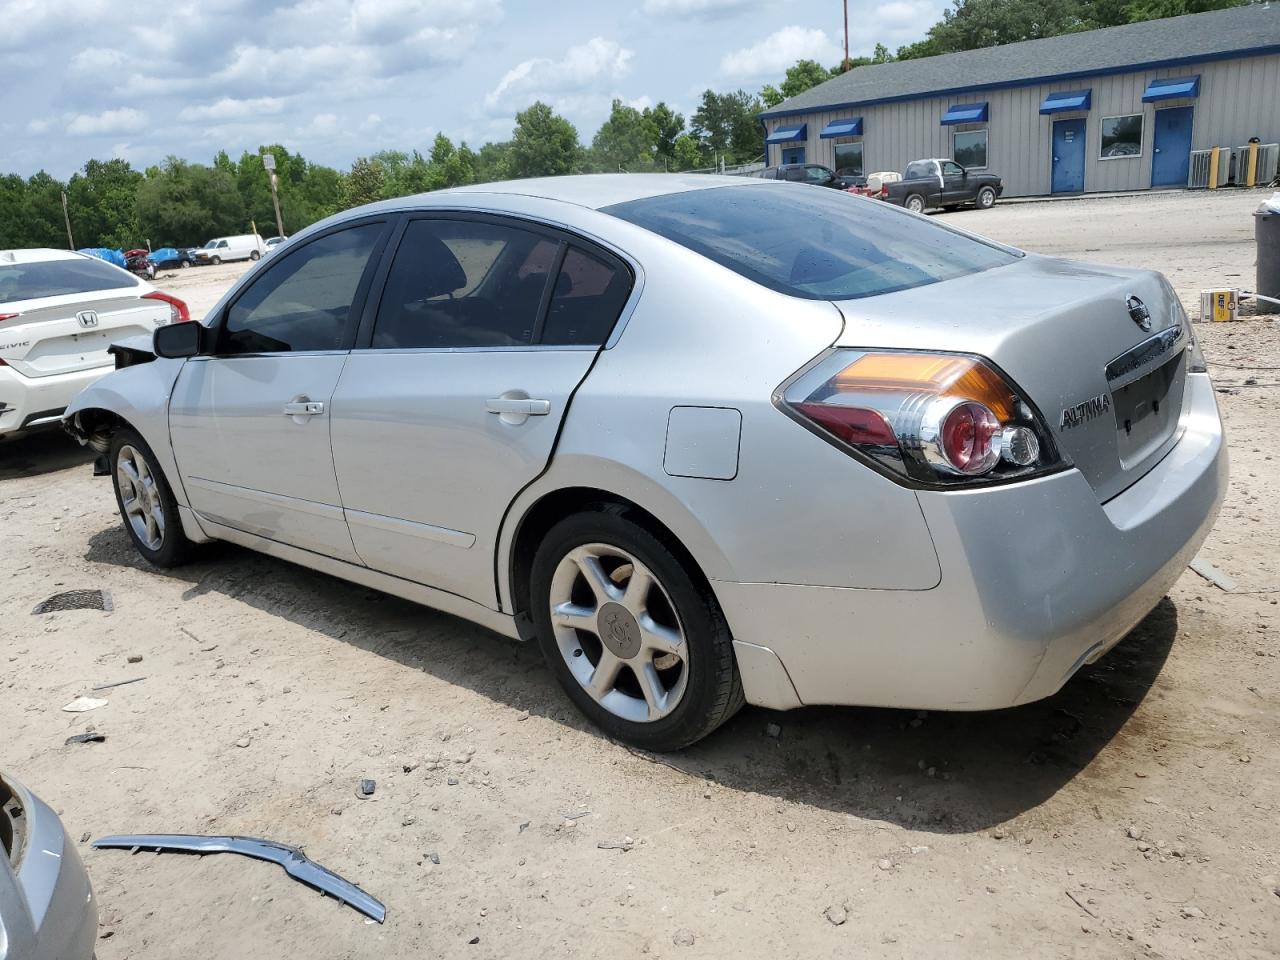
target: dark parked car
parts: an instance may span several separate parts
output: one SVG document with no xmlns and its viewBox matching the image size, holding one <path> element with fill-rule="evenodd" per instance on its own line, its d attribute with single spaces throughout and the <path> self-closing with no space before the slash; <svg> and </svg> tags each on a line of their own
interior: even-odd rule
<svg viewBox="0 0 1280 960">
<path fill-rule="evenodd" d="M 884 199 L 918 213 L 936 207 L 953 209 L 970 202 L 980 209 L 991 208 L 1003 191 L 1002 179 L 997 175 L 967 170 L 955 161 L 947 159 L 923 159 L 908 164 L 902 180 L 888 185 L 888 191 Z"/>
<path fill-rule="evenodd" d="M 759 175 L 761 178 L 799 182 L 845 190 L 852 187 L 865 185 L 866 181 L 864 177 L 852 175 L 847 169 L 837 173 L 824 165 L 808 163 L 797 163 L 765 168 Z"/>
<path fill-rule="evenodd" d="M 179 248 L 167 247 L 153 251 L 150 257 L 151 261 L 157 269 L 184 268 L 195 264 L 194 248 Z"/>
</svg>

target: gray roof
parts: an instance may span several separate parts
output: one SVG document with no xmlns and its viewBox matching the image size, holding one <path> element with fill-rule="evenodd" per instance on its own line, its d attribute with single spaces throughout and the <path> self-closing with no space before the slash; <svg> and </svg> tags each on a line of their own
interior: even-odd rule
<svg viewBox="0 0 1280 960">
<path fill-rule="evenodd" d="M 812 88 L 761 113 L 763 117 L 787 116 L 824 109 L 1061 79 L 1228 57 L 1248 52 L 1274 52 L 1280 49 L 1280 3 L 1253 4 L 1241 7 L 1132 24 L 926 58 L 859 67 Z"/>
</svg>

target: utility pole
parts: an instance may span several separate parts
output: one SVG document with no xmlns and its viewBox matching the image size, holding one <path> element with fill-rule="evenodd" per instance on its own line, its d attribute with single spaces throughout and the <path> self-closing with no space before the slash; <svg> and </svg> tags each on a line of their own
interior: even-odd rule
<svg viewBox="0 0 1280 960">
<path fill-rule="evenodd" d="M 69 216 L 67 196 L 65 191 L 61 191 L 61 200 L 64 216 L 70 250 L 76 250 L 72 234 L 71 222 Z"/>
<path fill-rule="evenodd" d="M 278 196 L 276 165 L 274 154 L 265 153 L 261 156 L 265 167 L 269 174 L 274 209 L 277 226 L 277 236 L 283 237 L 284 233 L 280 206 Z"/>
<path fill-rule="evenodd" d="M 848 0 L 844 0 L 843 6 L 844 12 L 844 60 L 842 66 L 842 72 L 847 72 L 849 69 L 849 45 L 848 22 Z"/>
</svg>

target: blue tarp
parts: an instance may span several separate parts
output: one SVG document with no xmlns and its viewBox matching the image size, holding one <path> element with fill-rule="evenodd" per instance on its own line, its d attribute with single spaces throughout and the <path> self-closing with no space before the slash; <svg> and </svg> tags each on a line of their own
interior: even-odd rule
<svg viewBox="0 0 1280 960">
<path fill-rule="evenodd" d="M 1088 111 L 1091 107 L 1091 89 L 1080 91 L 1064 91 L 1052 93 L 1045 98 L 1040 107 L 1039 114 L 1049 114 L 1061 112 L 1069 112 Z"/>
<path fill-rule="evenodd" d="M 175 248 L 161 248 L 152 252 L 149 257 L 152 263 L 157 265 L 170 262 L 179 262 L 182 258 L 180 252 Z"/>
<path fill-rule="evenodd" d="M 941 124 L 948 125 L 988 122 L 988 102 L 952 105 L 941 119 Z"/>
<path fill-rule="evenodd" d="M 820 135 L 820 139 L 828 139 L 858 136 L 863 135 L 863 122 L 862 117 L 832 120 L 825 126 Z"/>
<path fill-rule="evenodd" d="M 126 262 L 123 252 L 117 249 L 101 248 L 82 248 L 76 252 L 86 255 L 92 256 L 110 263 L 122 268 L 126 267 Z"/>
<path fill-rule="evenodd" d="M 1170 99 L 1198 98 L 1198 90 L 1200 77 L 1197 75 L 1190 77 L 1154 80 L 1148 85 L 1142 98 L 1143 102 L 1151 102 Z"/>
<path fill-rule="evenodd" d="M 806 140 L 807 124 L 801 124 L 796 126 L 780 127 L 774 130 L 766 139 L 766 143 L 773 144 L 801 141 Z"/>
</svg>

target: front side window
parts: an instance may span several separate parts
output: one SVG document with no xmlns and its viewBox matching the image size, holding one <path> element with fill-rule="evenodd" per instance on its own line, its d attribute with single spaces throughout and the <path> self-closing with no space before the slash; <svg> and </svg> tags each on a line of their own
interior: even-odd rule
<svg viewBox="0 0 1280 960">
<path fill-rule="evenodd" d="M 1100 158 L 1105 159 L 1136 157 L 1141 155 L 1143 115 L 1133 115 L 1104 118 L 1101 122 L 1101 137 Z"/>
<path fill-rule="evenodd" d="M 834 149 L 836 174 L 846 176 L 863 176 L 863 144 L 860 140 L 855 142 L 836 143 Z"/>
<path fill-rule="evenodd" d="M 886 204 L 869 202 L 835 190 L 801 191 L 791 188 L 757 185 L 749 187 L 726 186 L 651 197 L 605 207 L 603 211 L 671 240 L 767 288 L 806 299 L 851 299 L 888 293 L 963 276 L 1014 262 L 1020 254 L 951 230 L 938 222 L 910 216 Z"/>
<path fill-rule="evenodd" d="M 953 156 L 956 163 L 966 168 L 985 168 L 987 164 L 988 130 L 983 130 L 955 132 L 953 142 Z"/>
<path fill-rule="evenodd" d="M 806 167 L 806 178 L 808 182 L 815 184 L 826 184 L 831 178 L 831 172 L 825 168 L 819 165 L 811 165 Z"/>
<path fill-rule="evenodd" d="M 541 301 L 560 243 L 531 231 L 493 222 L 434 219 L 411 220 L 399 245 L 380 301 L 371 344 L 377 349 L 492 347 L 526 346 L 533 342 Z"/>
<path fill-rule="evenodd" d="M 374 222 L 343 230 L 321 237 L 277 259 L 231 306 L 219 343 L 219 354 L 236 354 L 333 350 L 344 348 L 360 283 L 385 225 Z"/>
</svg>

